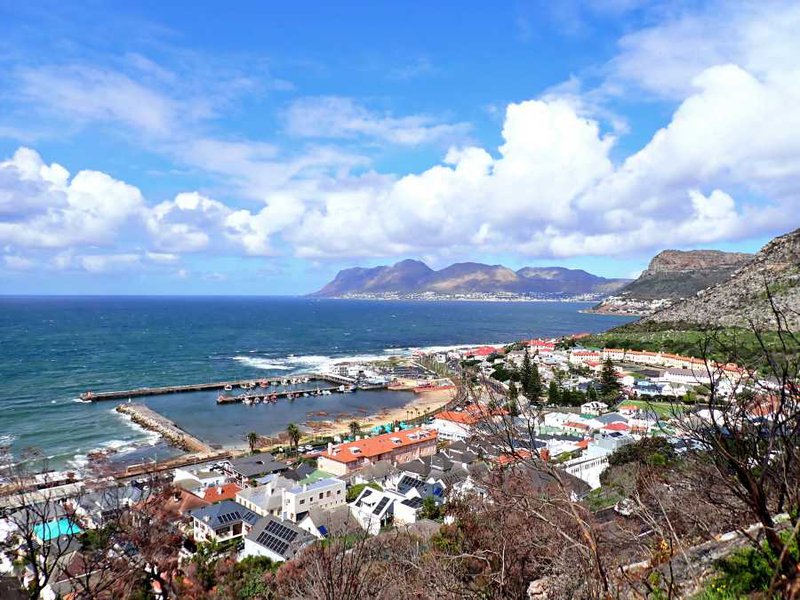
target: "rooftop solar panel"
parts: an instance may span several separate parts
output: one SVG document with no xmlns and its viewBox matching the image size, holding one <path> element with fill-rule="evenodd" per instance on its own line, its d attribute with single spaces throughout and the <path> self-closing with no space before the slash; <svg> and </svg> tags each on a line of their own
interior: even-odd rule
<svg viewBox="0 0 800 600">
<path fill-rule="evenodd" d="M 381 513 L 381 512 L 385 506 L 389 501 L 389 497 L 383 497 L 373 511 L 373 514 L 377 515 Z"/>
</svg>

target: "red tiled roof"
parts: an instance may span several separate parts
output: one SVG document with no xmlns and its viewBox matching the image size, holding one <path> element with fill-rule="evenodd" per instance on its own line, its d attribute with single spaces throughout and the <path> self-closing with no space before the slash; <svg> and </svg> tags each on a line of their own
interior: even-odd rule
<svg viewBox="0 0 800 600">
<path fill-rule="evenodd" d="M 622 422 L 613 422 L 603 427 L 603 429 L 611 431 L 626 431 L 629 429 L 628 425 Z"/>
<path fill-rule="evenodd" d="M 501 408 L 490 409 L 484 405 L 476 404 L 468 405 L 463 411 L 444 411 L 435 415 L 435 419 L 440 419 L 462 424 L 473 425 L 490 416 L 500 416 L 508 414 L 506 410 Z"/>
<path fill-rule="evenodd" d="M 497 352 L 497 348 L 490 346 L 484 346 L 467 351 L 466 355 L 479 356 L 488 356 Z"/>
<path fill-rule="evenodd" d="M 437 440 L 438 433 L 434 430 L 429 430 L 421 428 L 415 428 L 397 432 L 392 432 L 361 440 L 339 444 L 329 451 L 324 452 L 321 456 L 338 462 L 345 463 L 356 461 L 362 458 L 369 458 L 379 456 L 398 448 L 402 448 Z"/>
<path fill-rule="evenodd" d="M 564 426 L 569 427 L 581 429 L 589 429 L 588 425 L 571 421 L 567 421 Z"/>
<path fill-rule="evenodd" d="M 513 454 L 509 453 L 505 453 L 500 455 L 495 459 L 495 463 L 501 466 L 507 465 L 518 461 L 528 459 L 532 457 L 532 453 L 528 450 L 523 448 L 515 450 Z"/>
<path fill-rule="evenodd" d="M 221 486 L 214 486 L 205 489 L 201 495 L 202 499 L 213 504 L 225 500 L 230 500 L 234 499 L 236 495 L 242 488 L 234 483 L 228 483 Z"/>
</svg>

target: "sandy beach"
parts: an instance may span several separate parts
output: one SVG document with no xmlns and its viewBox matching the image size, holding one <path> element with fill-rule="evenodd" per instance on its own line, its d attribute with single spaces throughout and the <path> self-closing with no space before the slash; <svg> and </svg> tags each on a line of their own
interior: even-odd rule
<svg viewBox="0 0 800 600">
<path fill-rule="evenodd" d="M 402 421 L 419 416 L 437 409 L 444 405 L 452 399 L 456 392 L 455 388 L 448 389 L 434 390 L 417 393 L 413 401 L 404 406 L 391 409 L 384 409 L 375 414 L 362 416 L 352 415 L 345 418 L 339 418 L 328 421 L 309 421 L 303 424 L 303 430 L 314 436 L 322 436 L 348 433 L 351 421 L 357 421 L 363 431 L 367 431 L 373 427 L 396 421 Z"/>
</svg>

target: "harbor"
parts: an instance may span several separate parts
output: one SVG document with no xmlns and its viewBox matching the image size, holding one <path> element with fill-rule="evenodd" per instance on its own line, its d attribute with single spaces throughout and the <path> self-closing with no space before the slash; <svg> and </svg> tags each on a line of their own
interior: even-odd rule
<svg viewBox="0 0 800 600">
<path fill-rule="evenodd" d="M 80 394 L 80 400 L 86 402 L 96 402 L 192 392 L 221 390 L 226 391 L 233 391 L 234 389 L 251 390 L 259 387 L 267 390 L 271 388 L 272 392 L 266 391 L 262 394 L 285 396 L 291 393 L 304 393 L 321 389 L 333 390 L 343 386 L 351 386 L 355 384 L 355 379 L 327 373 L 322 374 L 313 373 L 305 375 L 296 375 L 290 378 L 251 379 L 230 381 L 200 383 L 154 387 L 146 387 L 124 390 L 99 392 L 89 391 Z M 302 389 L 284 389 L 290 386 L 302 385 L 316 381 L 331 384 L 333 387 Z M 375 385 L 370 384 L 370 389 L 375 389 Z"/>
</svg>

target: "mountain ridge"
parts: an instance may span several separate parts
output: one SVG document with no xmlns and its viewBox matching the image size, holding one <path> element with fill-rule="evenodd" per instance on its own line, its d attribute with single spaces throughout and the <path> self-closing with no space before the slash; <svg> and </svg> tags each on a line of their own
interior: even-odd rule
<svg viewBox="0 0 800 600">
<path fill-rule="evenodd" d="M 664 308 L 640 320 L 641 324 L 689 324 L 714 327 L 755 326 L 768 329 L 777 327 L 767 290 L 775 304 L 782 312 L 788 326 L 796 331 L 800 326 L 800 228 L 771 240 L 749 261 L 737 269 L 726 279 L 704 289 L 694 296 Z"/>
<path fill-rule="evenodd" d="M 433 270 L 420 260 L 407 259 L 390 266 L 386 265 L 368 268 L 354 267 L 339 271 L 333 280 L 311 295 L 315 297 L 337 297 L 359 295 L 380 295 L 385 294 L 406 295 L 427 293 L 444 295 L 477 293 L 490 294 L 496 293 L 565 295 L 604 294 L 617 289 L 630 281 L 626 279 L 604 278 L 579 269 L 569 269 L 562 267 L 524 267 L 515 271 L 502 265 L 490 265 L 474 262 L 462 262 L 452 264 L 439 270 Z"/>
<path fill-rule="evenodd" d="M 644 315 L 648 315 L 686 298 L 692 297 L 704 289 L 726 280 L 740 268 L 754 258 L 752 254 L 714 250 L 664 250 L 656 255 L 638 278 L 621 288 L 592 309 L 593 312 Z"/>
</svg>

